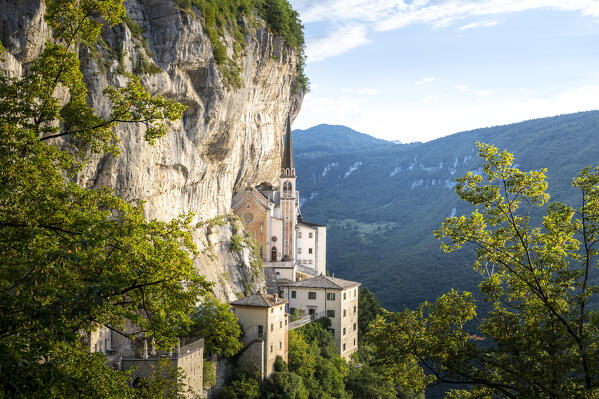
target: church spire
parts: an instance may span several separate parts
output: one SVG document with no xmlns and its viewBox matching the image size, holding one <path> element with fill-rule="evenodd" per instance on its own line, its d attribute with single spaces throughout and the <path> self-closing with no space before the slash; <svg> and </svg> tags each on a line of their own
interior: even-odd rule
<svg viewBox="0 0 599 399">
<path fill-rule="evenodd" d="M 291 124 L 289 115 L 288 114 L 287 123 L 287 131 L 286 131 L 284 147 L 282 162 L 281 166 L 282 170 L 281 175 L 284 176 L 295 176 L 295 169 L 293 155 L 293 149 L 291 128 Z"/>
</svg>

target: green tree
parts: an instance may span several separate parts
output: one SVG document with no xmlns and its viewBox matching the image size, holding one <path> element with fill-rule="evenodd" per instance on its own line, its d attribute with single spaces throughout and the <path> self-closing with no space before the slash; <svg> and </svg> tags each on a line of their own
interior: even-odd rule
<svg viewBox="0 0 599 399">
<path fill-rule="evenodd" d="M 364 336 L 371 321 L 375 319 L 377 315 L 381 314 L 382 308 L 376 297 L 374 295 L 367 287 L 361 287 L 359 291 L 359 307 L 358 323 L 359 335 L 360 337 Z"/>
<path fill-rule="evenodd" d="M 205 296 L 204 302 L 195 309 L 191 316 L 193 323 L 189 331 L 190 336 L 204 337 L 205 353 L 209 354 L 213 353 L 222 354 L 229 357 L 235 355 L 242 347 L 242 342 L 240 341 L 241 329 L 238 319 L 233 313 L 229 304 L 220 302 L 217 298 L 212 295 Z"/>
<path fill-rule="evenodd" d="M 348 372 L 347 362 L 339 356 L 338 350 L 333 336 L 327 329 L 330 325 L 330 319 L 320 319 L 291 332 L 289 338 L 289 371 L 300 376 L 309 392 L 310 398 L 344 398 L 348 396 L 345 390 L 345 378 Z"/>
<path fill-rule="evenodd" d="M 308 399 L 308 391 L 304 385 L 302 378 L 296 374 L 289 371 L 287 365 L 279 355 L 275 361 L 275 370 L 270 377 L 263 381 L 260 387 L 260 399 Z"/>
<path fill-rule="evenodd" d="M 53 40 L 47 43 L 39 56 L 30 63 L 24 76 L 13 79 L 0 72 L 0 260 L 0 384 L 5 395 L 17 397 L 129 397 L 133 394 L 125 379 L 106 366 L 99 355 L 91 354 L 80 344 L 82 331 L 92 331 L 104 325 L 130 338 L 142 334 L 153 339 L 160 348 L 173 347 L 182 328 L 191 323 L 189 312 L 210 286 L 194 268 L 192 258 L 196 251 L 191 236 L 191 215 L 168 222 L 146 221 L 142 203 L 130 204 L 113 195 L 109 189 L 89 190 L 72 183 L 88 154 L 107 152 L 117 155 L 118 127 L 120 123 L 142 123 L 146 126 L 145 139 L 150 145 L 167 132 L 168 120 L 180 118 L 185 107 L 169 99 L 151 96 L 136 77 L 128 75 L 128 84 L 119 89 L 108 87 L 105 92 L 113 108 L 102 117 L 90 107 L 77 52 L 81 46 L 94 46 L 104 22 L 113 27 L 126 14 L 121 0 L 55 0 L 47 2 L 47 21 L 53 32 Z M 124 328 L 128 322 L 136 327 L 132 330 Z"/>
<path fill-rule="evenodd" d="M 478 208 L 469 216 L 447 218 L 435 235 L 442 240 L 442 249 L 452 251 L 467 245 L 476 249 L 474 268 L 485 277 L 479 287 L 493 309 L 484 317 L 477 317 L 475 304 L 471 293 L 450 292 L 433 303 L 425 303 L 414 311 L 406 310 L 400 313 L 386 313 L 372 325 L 371 337 L 376 346 L 377 362 L 386 369 L 387 376 L 404 387 L 422 389 L 429 383 L 462 384 L 447 395 L 452 398 L 496 397 L 523 398 L 590 398 L 599 396 L 599 353 L 597 349 L 599 314 L 591 299 L 598 290 L 596 244 L 599 237 L 599 168 L 585 168 L 571 183 L 579 193 L 580 202 L 577 208 L 554 202 L 542 209 L 549 199 L 544 170 L 523 172 L 514 167 L 512 155 L 485 144 L 478 144 L 480 156 L 484 158 L 484 177 L 470 173 L 458 180 L 457 194 Z"/>
<path fill-rule="evenodd" d="M 351 364 L 349 370 L 346 380 L 346 390 L 351 393 L 353 399 L 397 399 L 397 393 L 392 383 L 386 379 L 376 370 L 368 365 L 363 365 Z"/>
</svg>

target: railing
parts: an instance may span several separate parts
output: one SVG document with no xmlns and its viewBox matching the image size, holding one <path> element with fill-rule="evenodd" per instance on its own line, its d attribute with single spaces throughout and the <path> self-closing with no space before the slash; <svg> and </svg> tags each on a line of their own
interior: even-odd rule
<svg viewBox="0 0 599 399">
<path fill-rule="evenodd" d="M 318 312 L 320 313 L 310 314 L 302 317 L 296 320 L 289 323 L 289 330 L 294 330 L 292 329 L 298 328 L 313 321 L 326 317 L 326 312 Z"/>
</svg>

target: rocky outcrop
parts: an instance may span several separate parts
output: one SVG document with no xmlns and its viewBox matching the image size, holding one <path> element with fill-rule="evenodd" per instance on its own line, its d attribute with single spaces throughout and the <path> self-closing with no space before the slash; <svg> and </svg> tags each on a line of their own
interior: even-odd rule
<svg viewBox="0 0 599 399">
<path fill-rule="evenodd" d="M 138 72 L 152 93 L 175 99 L 188 107 L 182 119 L 172 124 L 170 133 L 151 146 L 144 141 L 144 124 L 122 124 L 118 129 L 120 156 L 107 155 L 92 157 L 78 177 L 78 183 L 88 187 L 112 186 L 119 196 L 132 201 L 142 200 L 146 202 L 146 213 L 149 218 L 169 220 L 183 213 L 193 212 L 198 222 L 229 212 L 233 191 L 265 181 L 274 182 L 279 172 L 283 133 L 288 113 L 294 118 L 301 103 L 302 93 L 292 94 L 291 85 L 296 71 L 297 55 L 285 47 L 281 38 L 272 34 L 259 20 L 247 25 L 246 46 L 239 59 L 242 87 L 234 89 L 226 86 L 213 56 L 210 41 L 203 30 L 201 17 L 196 13 L 179 11 L 172 0 L 124 0 L 131 22 L 103 30 L 101 43 L 92 50 L 80 49 L 81 64 L 93 105 L 100 112 L 106 112 L 110 106 L 102 92 L 108 85 L 121 86 L 125 84 L 124 72 Z M 45 41 L 50 38 L 50 30 L 44 22 L 45 5 L 43 0 L 0 0 L 0 38 L 8 51 L 0 67 L 13 76 L 19 76 L 27 65 L 41 50 Z M 239 260 L 223 255 L 198 261 L 198 266 L 214 281 L 218 281 L 223 268 L 238 267 Z M 244 289 L 235 280 L 221 290 L 221 297 L 228 297 Z M 232 233 L 222 226 L 218 240 L 230 239 Z M 139 71 L 138 65 L 152 65 L 151 71 Z M 227 38 L 228 50 L 232 56 L 232 38 Z"/>
</svg>

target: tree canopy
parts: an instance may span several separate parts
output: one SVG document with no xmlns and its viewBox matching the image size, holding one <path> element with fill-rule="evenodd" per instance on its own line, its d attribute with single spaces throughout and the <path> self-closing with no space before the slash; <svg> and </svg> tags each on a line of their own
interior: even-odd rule
<svg viewBox="0 0 599 399">
<path fill-rule="evenodd" d="M 599 238 L 599 168 L 584 168 L 571 184 L 579 192 L 579 204 L 577 208 L 556 202 L 549 203 L 545 170 L 523 172 L 514 166 L 512 155 L 493 146 L 478 144 L 479 154 L 484 160 L 483 175 L 470 173 L 457 180 L 457 194 L 477 208 L 471 215 L 447 218 L 435 235 L 442 240 L 442 248 L 449 252 L 465 247 L 475 249 L 476 259 L 473 267 L 485 277 L 478 287 L 493 308 L 486 316 L 479 315 L 471 293 L 451 291 L 433 303 L 424 303 L 416 311 L 408 310 L 398 313 L 386 312 L 371 325 L 370 337 L 376 348 L 376 362 L 384 368 L 387 376 L 404 387 L 421 390 L 430 384 L 447 384 L 454 388 L 447 396 L 453 398 L 495 397 L 522 398 L 590 398 L 599 395 L 599 352 L 597 348 L 599 313 L 592 299 L 598 291 L 596 242 Z"/>
<path fill-rule="evenodd" d="M 189 314 L 194 305 L 211 287 L 195 270 L 192 260 L 196 250 L 191 237 L 190 214 L 166 223 L 145 219 L 143 203 L 130 204 L 114 195 L 106 188 L 92 190 L 75 185 L 74 177 L 88 155 L 108 151 L 117 156 L 118 126 L 123 123 L 143 123 L 146 127 L 145 140 L 151 144 L 167 133 L 169 120 L 180 118 L 185 107 L 169 99 L 152 96 L 135 76 L 127 75 L 128 84 L 121 88 L 108 87 L 104 93 L 113 105 L 107 115 L 99 115 L 88 103 L 88 95 L 76 52 L 80 46 L 93 46 L 104 23 L 112 26 L 119 23 L 126 13 L 121 0 L 54 0 L 48 2 L 46 19 L 53 32 L 53 38 L 27 68 L 27 73 L 14 79 L 0 72 L 0 262 L 0 384 L 5 395 L 20 397 L 64 397 L 76 392 L 78 397 L 131 397 L 134 393 L 127 384 L 128 377 L 111 371 L 97 354 L 91 354 L 81 343 L 81 333 L 106 326 L 129 337 L 143 335 L 153 338 L 158 347 L 173 347 L 182 327 L 191 323 Z M 132 331 L 124 326 L 129 322 L 136 327 Z"/>
<path fill-rule="evenodd" d="M 229 357 L 234 355 L 242 348 L 241 335 L 241 328 L 238 320 L 232 311 L 230 304 L 220 302 L 217 298 L 212 295 L 207 295 L 203 303 L 196 307 L 191 316 L 193 323 L 188 332 L 190 336 L 204 337 L 204 348 L 205 354 L 215 353 L 224 355 Z"/>
</svg>

